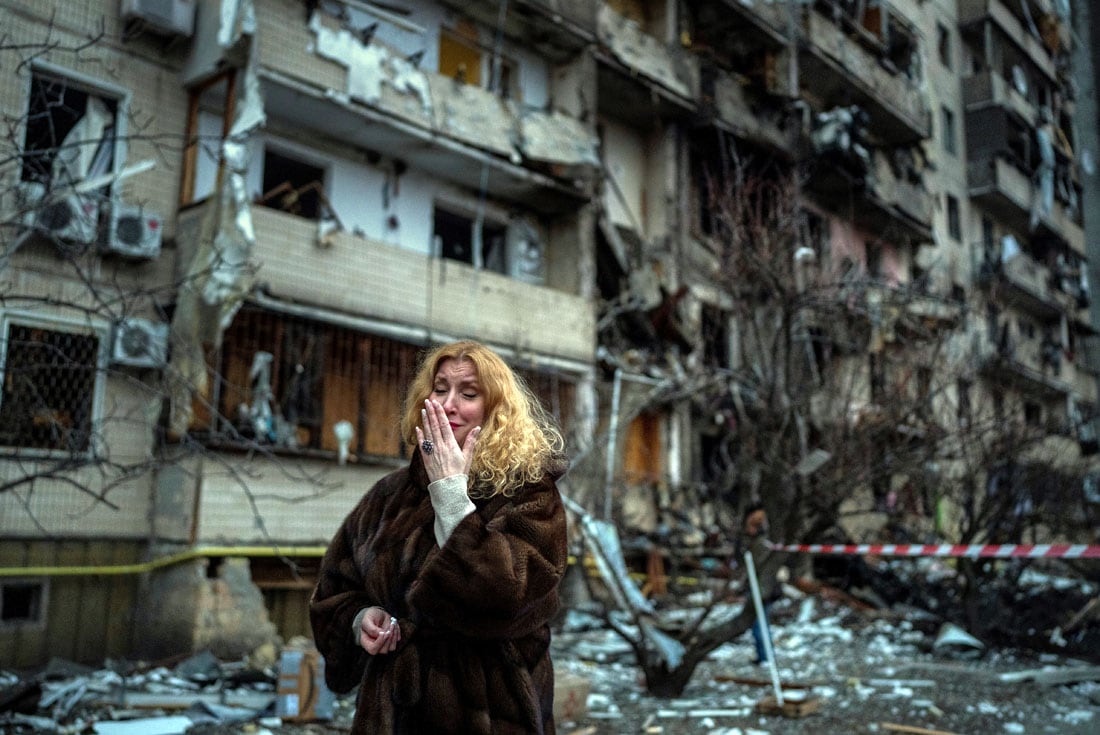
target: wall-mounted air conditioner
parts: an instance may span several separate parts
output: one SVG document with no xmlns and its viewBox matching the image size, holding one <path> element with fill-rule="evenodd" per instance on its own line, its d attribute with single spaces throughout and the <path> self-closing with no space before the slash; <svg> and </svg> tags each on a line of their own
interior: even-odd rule
<svg viewBox="0 0 1100 735">
<path fill-rule="evenodd" d="M 116 322 L 112 339 L 111 362 L 118 365 L 147 368 L 163 368 L 167 362 L 169 327 L 168 323 L 159 323 L 139 317 L 129 317 Z"/>
<path fill-rule="evenodd" d="M 152 259 L 157 258 L 161 250 L 163 223 L 159 215 L 141 206 L 137 205 L 115 202 L 110 208 L 107 225 L 103 230 L 99 247 L 101 252 L 113 254 L 132 259 Z"/>
<path fill-rule="evenodd" d="M 543 284 L 545 277 L 545 256 L 544 247 L 535 228 L 521 218 L 516 218 L 508 227 L 506 237 L 506 258 L 508 275 L 519 280 L 535 284 Z"/>
<path fill-rule="evenodd" d="M 194 31 L 196 4 L 195 0 L 121 0 L 121 18 L 124 24 L 141 23 L 151 31 L 167 35 L 190 37 Z"/>
<path fill-rule="evenodd" d="M 71 192 L 60 194 L 49 193 L 45 184 L 40 182 L 19 182 L 16 189 L 16 205 L 22 216 L 22 225 L 63 243 L 85 246 L 95 242 L 98 229 L 99 208 L 94 197 Z"/>
</svg>

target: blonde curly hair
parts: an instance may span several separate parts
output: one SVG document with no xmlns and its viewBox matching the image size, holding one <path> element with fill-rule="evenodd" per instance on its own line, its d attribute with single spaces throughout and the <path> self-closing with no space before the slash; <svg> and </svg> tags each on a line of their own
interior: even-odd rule
<svg viewBox="0 0 1100 735">
<path fill-rule="evenodd" d="M 401 427 L 402 436 L 415 453 L 417 447 L 416 428 L 420 423 L 422 403 L 431 395 L 435 376 L 445 360 L 468 361 L 473 364 L 484 399 L 484 418 L 470 473 L 471 497 L 487 498 L 500 494 L 510 496 L 525 484 L 539 482 L 563 455 L 564 443 L 561 433 L 522 379 L 490 348 L 476 341 L 464 340 L 437 347 L 423 357 L 407 391 Z"/>
</svg>

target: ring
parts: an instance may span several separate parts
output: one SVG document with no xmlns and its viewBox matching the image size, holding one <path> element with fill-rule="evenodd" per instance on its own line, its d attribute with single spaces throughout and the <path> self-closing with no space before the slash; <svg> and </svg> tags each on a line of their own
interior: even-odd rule
<svg viewBox="0 0 1100 735">
<path fill-rule="evenodd" d="M 431 454 L 434 449 L 434 443 L 430 440 L 425 439 L 422 443 L 421 446 L 425 454 Z"/>
</svg>

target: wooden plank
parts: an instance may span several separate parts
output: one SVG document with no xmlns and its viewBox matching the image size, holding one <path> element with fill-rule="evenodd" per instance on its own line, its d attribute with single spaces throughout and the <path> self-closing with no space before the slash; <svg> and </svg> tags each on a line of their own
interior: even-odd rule
<svg viewBox="0 0 1100 735">
<path fill-rule="evenodd" d="M 920 727 L 884 722 L 880 722 L 879 726 L 886 731 L 891 732 L 907 733 L 913 735 L 959 735 L 957 733 L 946 731 L 929 729 Z"/>
<path fill-rule="evenodd" d="M 781 705 L 774 695 L 768 695 L 759 701 L 756 706 L 756 710 L 763 714 L 780 714 L 787 717 L 798 718 L 807 716 L 819 710 L 821 705 L 821 699 L 813 695 L 795 699 L 785 698 Z"/>
</svg>

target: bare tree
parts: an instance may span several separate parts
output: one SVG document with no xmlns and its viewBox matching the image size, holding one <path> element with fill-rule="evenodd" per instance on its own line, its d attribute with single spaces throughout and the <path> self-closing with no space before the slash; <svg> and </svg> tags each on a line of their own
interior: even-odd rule
<svg viewBox="0 0 1100 735">
<path fill-rule="evenodd" d="M 708 246 L 715 266 L 709 275 L 729 305 L 736 359 L 722 367 L 699 358 L 709 341 L 723 338 L 703 332 L 701 340 L 679 352 L 655 334 L 644 347 L 665 378 L 627 418 L 647 409 L 688 404 L 703 423 L 719 423 L 714 444 L 702 461 L 710 464 L 707 482 L 697 483 L 696 495 L 715 507 L 711 517 L 726 518 L 725 533 L 746 503 L 762 500 L 772 521 L 775 540 L 849 541 L 846 520 L 854 515 L 877 518 L 878 527 L 891 521 L 914 542 L 951 535 L 955 541 L 1022 541 L 1027 527 L 1041 522 L 1037 498 L 1028 513 L 1020 515 L 1028 484 L 1009 457 L 1030 457 L 1028 473 L 1050 473 L 1054 458 L 1039 451 L 1048 434 L 971 409 L 966 388 L 980 380 L 966 337 L 965 305 L 922 282 L 906 282 L 870 274 L 830 252 L 796 169 L 773 161 L 732 158 L 708 179 L 711 228 Z M 736 615 L 719 614 L 717 606 L 731 589 L 721 584 L 685 625 L 661 627 L 661 608 L 680 609 L 691 604 L 671 593 L 651 607 L 611 603 L 620 610 L 606 619 L 632 646 L 651 692 L 666 696 L 680 695 L 696 667 L 712 650 L 747 631 L 756 616 L 748 603 Z M 625 294 L 609 305 L 604 341 L 626 354 L 640 350 L 615 315 L 630 312 L 631 298 Z M 964 602 L 950 617 L 969 609 L 974 620 L 978 565 L 964 565 Z M 773 554 L 760 574 L 767 595 L 777 566 L 796 562 Z M 1083 473 L 1080 466 L 1062 468 L 1062 498 Z M 951 529 L 936 524 L 945 508 L 953 514 Z M 600 553 L 598 540 L 587 535 L 590 548 Z"/>
</svg>

